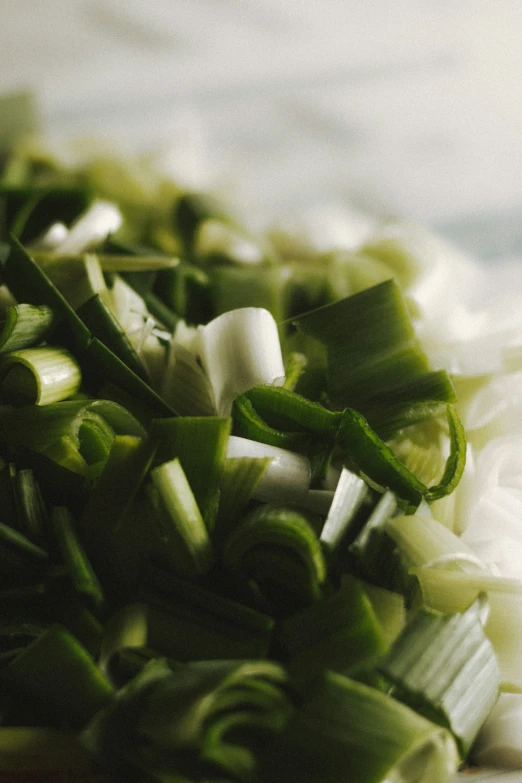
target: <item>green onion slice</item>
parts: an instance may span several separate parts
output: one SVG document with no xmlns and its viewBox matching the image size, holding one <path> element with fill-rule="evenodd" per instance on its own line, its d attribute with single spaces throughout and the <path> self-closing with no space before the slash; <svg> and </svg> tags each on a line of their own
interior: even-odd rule
<svg viewBox="0 0 522 783">
<path fill-rule="evenodd" d="M 429 503 L 452 492 L 463 473 L 466 456 L 465 440 L 462 426 L 452 405 L 447 405 L 447 414 L 450 430 L 450 452 L 440 483 L 430 488 L 417 478 L 396 458 L 391 449 L 371 428 L 362 415 L 355 410 L 347 408 L 342 414 L 343 418 L 339 429 L 338 440 L 340 446 L 364 475 L 379 487 L 392 490 L 402 502 L 407 511 L 414 511 L 424 496 Z"/>
<path fill-rule="evenodd" d="M 96 608 L 103 604 L 104 596 L 100 583 L 82 546 L 71 515 L 68 509 L 64 507 L 55 507 L 52 511 L 51 516 L 54 533 L 64 562 L 76 592 L 88 600 L 89 604 Z"/>
<path fill-rule="evenodd" d="M 320 536 L 321 542 L 330 550 L 335 549 L 346 534 L 354 517 L 368 493 L 368 487 L 366 483 L 346 468 L 342 469 L 341 475 L 337 484 L 332 502 Z"/>
<path fill-rule="evenodd" d="M 175 458 L 179 459 L 208 529 L 212 529 L 219 498 L 219 485 L 223 471 L 232 420 L 224 417 L 179 417 L 153 420 L 152 436 L 160 441 L 157 456 L 159 462 L 166 462 Z"/>
<path fill-rule="evenodd" d="M 493 649 L 481 624 L 480 599 L 462 614 L 443 615 L 427 608 L 420 609 L 398 638 L 390 650 L 378 664 L 379 671 L 395 684 L 395 696 L 430 719 L 450 729 L 456 738 L 461 754 L 465 757 L 478 731 L 498 698 L 500 673 Z"/>
<path fill-rule="evenodd" d="M 42 406 L 61 401 L 73 396 L 79 391 L 82 379 L 81 369 L 73 357 L 66 349 L 47 346 L 36 348 L 28 348 L 11 352 L 4 357 L 0 365 L 1 388 L 3 395 L 21 402 L 33 402 L 37 405 Z"/>
<path fill-rule="evenodd" d="M 446 373 L 430 373 L 427 359 L 417 339 L 398 285 L 391 279 L 354 295 L 304 314 L 293 321 L 299 331 L 322 342 L 327 348 L 327 381 L 330 400 L 339 408 L 350 406 L 361 412 L 385 438 L 394 430 L 434 413 L 433 403 L 455 402 L 455 395 Z M 431 403 L 423 408 L 422 403 Z"/>
<path fill-rule="evenodd" d="M 282 621 L 279 639 L 287 659 L 290 673 L 301 682 L 310 681 L 326 669 L 344 673 L 371 666 L 387 650 L 377 618 L 362 583 L 352 577 L 348 577 L 343 580 L 340 590 Z"/>
<path fill-rule="evenodd" d="M 27 304 L 10 305 L 6 310 L 5 319 L 0 332 L 0 353 L 15 351 L 32 346 L 43 341 L 50 331 L 54 323 L 54 314 L 51 308 L 45 305 L 35 306 Z"/>
<path fill-rule="evenodd" d="M 0 679 L 8 690 L 15 689 L 26 695 L 24 703 L 25 718 L 31 720 L 32 715 L 43 714 L 48 725 L 61 726 L 68 724 L 74 728 L 81 728 L 95 713 L 109 702 L 112 697 L 112 688 L 82 645 L 63 627 L 56 625 L 47 630 L 0 671 Z"/>
<path fill-rule="evenodd" d="M 165 545 L 164 549 L 167 554 L 170 547 L 180 549 L 180 543 L 185 546 L 196 573 L 203 574 L 208 573 L 214 562 L 213 547 L 197 503 L 179 459 L 176 458 L 153 469 L 150 475 L 156 492 L 152 496 L 161 528 L 161 538 Z M 175 559 L 182 557 L 181 552 L 174 552 Z"/>
<path fill-rule="evenodd" d="M 220 495 L 217 528 L 220 537 L 223 533 L 223 529 L 227 530 L 229 525 L 235 525 L 241 513 L 253 496 L 257 486 L 265 473 L 271 461 L 269 457 L 259 458 L 237 457 L 226 459 L 220 485 Z"/>
<path fill-rule="evenodd" d="M 251 512 L 239 523 L 225 543 L 223 558 L 225 565 L 233 571 L 255 581 L 269 595 L 272 585 L 277 586 L 290 594 L 298 603 L 305 605 L 321 597 L 321 586 L 326 578 L 326 566 L 321 547 L 313 526 L 313 517 L 281 506 L 265 505 Z"/>
<path fill-rule="evenodd" d="M 458 755 L 452 736 L 447 730 L 434 724 L 384 693 L 334 672 L 326 672 L 311 696 L 289 721 L 286 731 L 267 747 L 262 759 L 260 776 L 262 783 L 339 783 L 340 770 L 344 780 L 360 783 L 380 783 L 384 780 L 414 780 L 420 783 L 449 783 L 457 769 Z"/>
</svg>

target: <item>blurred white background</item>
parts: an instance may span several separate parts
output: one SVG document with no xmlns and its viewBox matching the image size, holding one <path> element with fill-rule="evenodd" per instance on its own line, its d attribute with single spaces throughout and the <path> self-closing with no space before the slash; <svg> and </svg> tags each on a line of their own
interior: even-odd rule
<svg viewBox="0 0 522 783">
<path fill-rule="evenodd" d="M 0 0 L 0 92 L 30 86 L 39 96 L 45 129 L 56 140 L 91 134 L 107 136 L 123 146 L 142 149 L 175 142 L 182 151 L 188 168 L 203 170 L 235 190 L 243 201 L 277 209 L 329 199 L 354 199 L 360 204 L 443 226 L 466 245 L 488 256 L 522 251 L 522 99 L 522 2 L 515 0 L 296 0 Z"/>
</svg>

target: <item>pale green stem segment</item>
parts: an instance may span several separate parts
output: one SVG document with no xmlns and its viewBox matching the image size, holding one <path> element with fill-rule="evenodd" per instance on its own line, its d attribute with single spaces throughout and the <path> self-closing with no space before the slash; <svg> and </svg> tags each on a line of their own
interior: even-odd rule
<svg viewBox="0 0 522 783">
<path fill-rule="evenodd" d="M 80 367 L 74 358 L 66 349 L 48 346 L 36 348 L 29 348 L 11 352 L 2 361 L 0 367 L 1 387 L 4 394 L 23 403 L 29 402 L 42 406 L 61 401 L 73 396 L 79 391 L 82 378 Z"/>
</svg>

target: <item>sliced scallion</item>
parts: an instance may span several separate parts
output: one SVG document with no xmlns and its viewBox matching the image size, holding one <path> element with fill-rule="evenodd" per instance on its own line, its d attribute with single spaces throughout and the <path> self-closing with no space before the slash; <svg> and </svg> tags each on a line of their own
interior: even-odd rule
<svg viewBox="0 0 522 783">
<path fill-rule="evenodd" d="M 364 481 L 346 468 L 343 468 L 320 537 L 321 542 L 330 550 L 335 549 L 343 538 L 352 520 L 368 493 L 368 487 Z"/>
<path fill-rule="evenodd" d="M 269 597 L 273 589 L 277 593 L 280 589 L 299 605 L 307 605 L 321 596 L 321 586 L 326 578 L 326 566 L 319 541 L 315 532 L 311 516 L 291 509 L 266 504 L 247 514 L 234 529 L 224 546 L 223 559 L 226 566 L 247 579 L 253 579 Z M 285 610 L 286 600 L 274 605 L 274 611 Z"/>
<path fill-rule="evenodd" d="M 264 308 L 248 307 L 228 312 L 216 318 L 204 327 L 199 327 L 201 336 L 201 359 L 212 386 L 218 412 L 223 415 L 229 415 L 234 398 L 256 385 L 284 381 L 284 369 L 277 325 L 272 315 Z"/>
<path fill-rule="evenodd" d="M 71 354 L 66 349 L 48 346 L 37 348 L 28 348 L 11 352 L 4 357 L 0 365 L 1 387 L 2 393 L 12 400 L 18 397 L 21 402 L 33 402 L 37 405 L 42 406 L 61 401 L 73 396 L 79 391 L 82 379 L 80 367 Z"/>
<path fill-rule="evenodd" d="M 98 608 L 103 604 L 104 596 L 100 583 L 86 555 L 76 530 L 69 510 L 64 507 L 54 507 L 51 515 L 53 528 L 60 552 L 76 592 L 81 596 L 87 599 L 92 606 Z"/>
<path fill-rule="evenodd" d="M 420 609 L 378 665 L 380 672 L 395 684 L 395 696 L 430 719 L 447 727 L 454 733 L 463 757 L 465 757 L 479 729 L 498 697 L 500 674 L 492 647 L 482 628 L 479 608 L 475 602 L 464 614 L 443 615 L 428 609 Z"/>
<path fill-rule="evenodd" d="M 339 783 L 340 770 L 345 780 L 360 783 L 379 783 L 383 780 L 414 780 L 424 783 L 431 781 L 449 783 L 457 768 L 458 757 L 454 741 L 448 731 L 432 723 L 384 693 L 336 673 L 327 672 L 304 705 L 298 709 L 282 735 L 267 747 L 262 759 L 260 778 L 263 783 Z"/>
<path fill-rule="evenodd" d="M 112 688 L 81 644 L 61 626 L 56 625 L 47 630 L 0 671 L 0 679 L 8 689 L 18 689 L 26 695 L 26 719 L 31 719 L 31 710 L 38 714 L 45 713 L 48 724 L 58 726 L 66 723 L 75 728 L 82 727 L 97 711 L 108 703 L 112 696 Z"/>
<path fill-rule="evenodd" d="M 168 557 L 168 550 L 173 547 L 178 548 L 181 541 L 187 551 L 191 562 L 198 574 L 208 573 L 213 564 L 214 558 L 212 545 L 197 503 L 179 459 L 176 458 L 153 469 L 150 474 L 153 484 L 157 491 L 157 500 L 155 504 L 161 529 L 160 534 L 165 546 L 165 551 Z"/>
<path fill-rule="evenodd" d="M 16 351 L 25 348 L 30 347 L 43 341 L 50 331 L 54 323 L 54 314 L 51 308 L 45 305 L 36 306 L 25 304 L 19 304 L 8 307 L 5 314 L 5 319 L 0 332 L 0 352 Z"/>
</svg>

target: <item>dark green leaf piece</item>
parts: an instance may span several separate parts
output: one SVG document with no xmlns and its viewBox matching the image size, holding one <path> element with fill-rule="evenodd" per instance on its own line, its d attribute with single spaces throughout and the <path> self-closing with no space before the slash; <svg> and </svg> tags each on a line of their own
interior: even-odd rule
<svg viewBox="0 0 522 783">
<path fill-rule="evenodd" d="M 310 515 L 290 509 L 272 505 L 264 505 L 247 514 L 234 529 L 224 546 L 223 561 L 230 570 L 257 584 L 274 612 L 286 614 L 292 609 L 300 608 L 309 604 L 321 597 L 321 587 L 326 578 L 326 566 L 321 546 L 314 528 L 315 519 Z"/>
<path fill-rule="evenodd" d="M 147 374 L 144 366 L 127 336 L 118 321 L 102 299 L 97 293 L 78 308 L 77 313 L 84 323 L 90 330 L 92 334 L 100 340 L 139 377 L 144 381 L 148 382 Z"/>
<path fill-rule="evenodd" d="M 143 575 L 140 596 L 150 604 L 149 615 L 149 635 L 145 644 L 177 660 L 184 661 L 218 658 L 229 659 L 264 657 L 267 653 L 274 625 L 273 618 L 197 585 L 181 580 L 169 572 L 150 566 Z"/>
<path fill-rule="evenodd" d="M 81 728 L 94 714 L 111 700 L 113 693 L 112 688 L 88 653 L 71 634 L 58 624 L 48 629 L 0 671 L 0 680 L 7 689 L 16 691 L 20 695 L 19 708 L 26 721 L 32 714 L 43 715 L 45 724 L 59 726 L 66 724 L 74 728 Z"/>
<path fill-rule="evenodd" d="M 62 558 L 72 582 L 74 589 L 79 596 L 86 600 L 91 607 L 98 608 L 102 606 L 104 599 L 103 591 L 99 581 L 85 552 L 75 527 L 71 514 L 66 507 L 55 507 L 52 511 L 51 516 L 54 533 Z"/>
<path fill-rule="evenodd" d="M 338 435 L 338 444 L 362 474 L 380 487 L 391 490 L 401 502 L 406 512 L 412 512 L 424 496 L 429 503 L 448 494 L 457 486 L 463 472 L 466 458 L 466 443 L 463 428 L 455 408 L 448 404 L 446 410 L 450 433 L 450 451 L 441 480 L 438 484 L 430 488 L 418 479 L 396 458 L 391 449 L 372 429 L 362 415 L 355 410 L 347 408 L 343 413 Z"/>
<path fill-rule="evenodd" d="M 88 346 L 90 338 L 90 332 L 46 275 L 31 258 L 29 254 L 15 237 L 11 245 L 11 250 L 8 257 L 2 264 L 2 276 L 4 282 L 18 301 L 28 303 L 34 306 L 46 305 L 52 309 L 56 318 L 62 344 L 69 349 L 77 356 Z"/>
<path fill-rule="evenodd" d="M 226 456 L 226 452 L 231 426 L 231 419 L 222 417 L 179 417 L 155 420 L 152 429 L 152 436 L 160 441 L 157 454 L 157 462 L 162 463 L 178 458 L 182 466 L 207 527 L 212 529 L 217 508 L 217 499 Z"/>
<path fill-rule="evenodd" d="M 301 683 L 308 682 L 327 669 L 346 674 L 373 664 L 386 648 L 379 624 L 361 582 L 351 577 L 345 577 L 339 590 L 300 612 L 284 620 L 281 625 L 279 638 L 290 673 Z"/>
<path fill-rule="evenodd" d="M 431 408 L 422 408 L 420 403 L 455 402 L 455 396 L 452 386 L 445 372 L 432 373 L 429 368 L 427 358 L 417 340 L 399 286 L 392 280 L 388 280 L 354 295 L 304 314 L 293 321 L 299 331 L 322 342 L 327 348 L 327 381 L 330 400 L 338 408 L 349 406 L 361 412 L 381 432 L 389 434 L 390 430 L 418 420 L 422 414 L 431 415 Z"/>
</svg>

